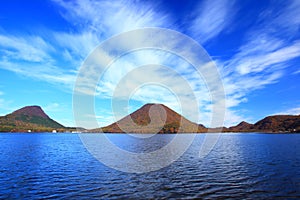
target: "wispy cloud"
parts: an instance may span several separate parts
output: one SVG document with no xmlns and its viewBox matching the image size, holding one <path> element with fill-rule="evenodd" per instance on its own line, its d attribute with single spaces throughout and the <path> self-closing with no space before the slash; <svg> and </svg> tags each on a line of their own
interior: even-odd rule
<svg viewBox="0 0 300 200">
<path fill-rule="evenodd" d="M 192 97 L 193 94 L 201 102 L 195 102 L 201 104 L 201 111 L 206 106 L 206 102 L 211 100 L 205 84 L 195 70 L 189 71 L 194 68 L 188 64 L 183 60 L 172 54 L 165 52 L 153 50 L 139 50 L 131 53 L 116 60 L 105 72 L 101 77 L 101 79 L 96 91 L 97 96 L 103 99 L 122 99 L 127 97 L 143 104 L 151 102 L 154 103 L 162 103 L 180 112 L 181 107 L 180 103 L 186 104 Z M 85 87 L 79 92 L 83 92 L 94 95 L 92 88 L 88 89 L 90 85 L 91 81 L 84 80 L 85 77 L 93 77 L 94 71 L 89 69 L 85 71 L 82 81 L 83 81 Z M 129 113 L 121 111 L 118 115 L 118 119 L 128 114 Z M 140 66 L 148 65 L 150 66 L 140 68 Z M 181 102 L 178 102 L 178 98 L 181 98 Z M 191 119 L 192 116 L 185 116 Z M 191 112 L 196 113 L 193 109 Z M 128 91 L 133 93 L 128 94 Z"/>
<path fill-rule="evenodd" d="M 300 107 L 293 107 L 295 108 L 291 108 L 287 110 L 280 112 L 272 114 L 274 115 L 300 115 Z"/>
<path fill-rule="evenodd" d="M 0 61 L 0 68 L 8 70 L 24 76 L 44 81 L 49 83 L 54 84 L 62 85 L 69 90 L 73 88 L 73 84 L 75 80 L 76 76 L 76 71 L 72 70 L 66 70 L 62 68 L 57 67 L 47 63 L 40 63 L 36 64 L 32 63 L 23 63 L 21 66 L 17 61 L 16 63 L 7 61 Z"/>
<path fill-rule="evenodd" d="M 227 0 L 203 1 L 191 12 L 192 20 L 186 22 L 189 30 L 182 30 L 174 25 L 171 17 L 154 6 L 146 2 L 121 0 L 117 1 L 101 0 L 103 1 L 81 0 L 73 1 L 53 0 L 60 7 L 62 16 L 70 23 L 77 27 L 76 31 L 70 32 L 57 32 L 49 29 L 47 35 L 17 35 L 0 33 L 0 67 L 28 77 L 45 81 L 62 86 L 71 92 L 81 63 L 100 42 L 118 33 L 144 27 L 164 27 L 186 32 L 202 43 L 206 44 L 221 35 L 235 28 L 235 18 L 237 11 L 236 1 Z M 236 49 L 236 53 L 229 60 L 215 59 L 223 78 L 224 87 L 227 95 L 227 121 L 230 125 L 244 119 L 234 109 L 247 100 L 247 96 L 252 92 L 279 81 L 292 60 L 300 56 L 300 41 L 295 39 L 299 31 L 300 17 L 300 2 L 296 0 L 281 4 L 279 9 L 271 6 L 267 10 L 262 12 L 257 21 L 250 29 L 242 40 L 242 45 Z M 201 122 L 208 121 L 211 110 L 211 99 L 205 85 L 193 71 L 187 63 L 168 54 L 155 51 L 141 51 L 120 59 L 114 63 L 104 75 L 95 93 L 103 98 L 111 98 L 114 90 L 121 79 L 133 70 L 144 64 L 158 64 L 170 66 L 188 81 L 196 96 L 200 97 L 199 108 L 202 112 Z M 140 87 L 133 96 L 133 100 L 145 103 L 152 102 L 164 103 L 175 109 L 179 110 L 172 93 L 167 93 L 164 88 L 151 87 Z M 126 85 L 129 89 L 133 85 L 150 76 L 155 80 L 163 79 L 166 85 L 174 86 L 174 90 L 185 96 L 186 91 L 177 82 L 179 78 L 157 70 L 149 70 L 132 77 Z M 124 41 L 120 46 L 140 41 L 136 38 L 131 41 Z M 108 120 L 113 119 L 108 114 L 104 114 Z M 89 71 L 93 73 L 96 77 L 98 71 Z M 97 59 L 108 59 L 108 56 Z M 295 74 L 300 73 L 296 69 Z M 167 94 L 161 97 L 162 93 Z"/>
<path fill-rule="evenodd" d="M 227 105 L 228 109 L 227 113 L 238 113 L 233 110 L 242 103 L 247 101 L 247 96 L 254 91 L 265 87 L 270 84 L 278 82 L 285 72 L 286 68 L 291 66 L 291 61 L 300 56 L 300 41 L 292 38 L 296 33 L 294 28 L 298 29 L 300 21 L 299 20 L 299 1 L 290 1 L 290 2 L 280 6 L 281 9 L 274 9 L 273 5 L 267 10 L 262 12 L 257 24 L 254 25 L 246 34 L 243 40 L 244 42 L 237 51 L 237 52 L 231 59 L 224 61 L 218 60 L 217 62 L 223 76 L 224 85 L 227 96 Z M 231 114 L 225 121 L 229 121 L 233 118 Z M 241 115 L 239 118 L 243 118 Z"/>
<path fill-rule="evenodd" d="M 273 71 L 279 68 L 285 68 L 284 63 L 293 59 L 300 56 L 300 41 L 296 41 L 290 44 L 286 44 L 283 40 L 275 39 L 271 37 L 261 37 L 261 35 L 256 35 L 257 39 L 252 40 L 248 43 L 240 48 L 239 52 L 232 58 L 228 64 L 228 68 L 232 68 L 233 65 L 240 75 L 245 75 L 251 73 L 259 73 L 265 71 Z"/>
<path fill-rule="evenodd" d="M 236 8 L 234 7 L 235 1 L 231 0 L 221 0 L 211 1 L 207 0 L 200 3 L 198 7 L 194 12 L 195 17 L 191 24 L 190 33 L 195 37 L 202 43 L 205 43 L 214 38 L 223 32 L 226 32 L 226 30 L 231 23 L 233 19 L 236 12 Z"/>
<path fill-rule="evenodd" d="M 61 55 L 60 50 L 68 48 L 60 48 L 60 41 L 56 40 L 51 40 L 51 37 L 45 39 L 43 36 L 25 35 L 19 36 L 9 35 L 5 35 L 1 34 L 0 37 L 1 56 L 0 59 L 0 68 L 14 72 L 21 75 L 40 80 L 46 81 L 50 83 L 61 84 L 71 89 L 76 76 L 76 65 L 75 68 L 63 66 L 67 64 L 66 59 L 60 59 Z"/>
<path fill-rule="evenodd" d="M 167 15 L 159 13 L 154 10 L 154 6 L 145 2 L 122 0 L 114 1 L 104 0 L 100 1 L 82 0 L 72 1 L 54 0 L 57 4 L 63 7 L 67 11 L 62 15 L 71 22 L 78 23 L 79 27 L 93 31 L 101 34 L 101 38 L 104 39 L 111 36 L 122 32 L 144 27 L 155 26 L 163 27 L 167 26 L 169 19 Z"/>
<path fill-rule="evenodd" d="M 81 63 L 97 45 L 101 42 L 97 35 L 98 34 L 92 33 L 93 32 L 87 30 L 83 30 L 83 32 L 77 33 L 75 33 L 53 32 L 53 42 L 54 42 L 56 46 L 60 47 L 63 51 L 63 55 L 66 60 L 67 61 L 72 63 L 74 68 L 78 68 Z"/>
<path fill-rule="evenodd" d="M 287 24 L 281 22 L 287 13 L 294 13 L 291 22 L 288 22 L 288 27 L 293 26 L 298 23 L 296 19 L 297 15 L 295 7 L 287 5 L 281 11 L 275 10 L 275 18 L 268 19 L 263 12 L 261 17 L 267 19 L 254 26 L 248 33 L 244 39 L 244 44 L 238 49 L 236 54 L 228 61 L 217 60 L 221 72 L 224 79 L 224 85 L 227 95 L 227 120 L 227 124 L 235 123 L 240 120 L 245 119 L 233 110 L 242 103 L 247 101 L 247 95 L 256 90 L 277 82 L 284 73 L 284 68 L 289 67 L 288 62 L 293 59 L 299 56 L 299 41 L 287 41 L 283 38 L 277 36 L 281 34 L 268 31 L 280 26 L 287 26 Z M 159 14 L 149 7 L 146 6 L 140 7 L 138 3 L 133 5 L 129 2 L 119 1 L 112 3 L 107 1 L 95 2 L 78 1 L 77 3 L 56 1 L 67 10 L 66 19 L 71 21 L 84 22 L 83 25 L 86 29 L 92 30 L 89 36 L 90 40 L 95 32 L 102 34 L 100 40 L 104 39 L 111 35 L 136 28 L 151 26 L 155 26 L 166 27 L 166 24 L 170 23 L 168 16 Z M 228 30 L 229 26 L 232 28 L 232 24 L 236 11 L 235 1 L 205 1 L 200 4 L 193 14 L 195 18 L 191 23 L 191 27 L 189 33 L 203 43 L 206 43 Z M 97 90 L 98 94 L 102 97 L 111 97 L 115 87 L 122 77 L 135 68 L 150 61 L 159 64 L 174 64 L 174 69 L 180 70 L 177 66 L 184 66 L 183 62 L 179 62 L 172 58 L 168 59 L 168 56 L 151 52 L 133 56 L 129 59 L 118 60 L 114 66 L 122 66 L 122 68 L 111 66 L 103 78 L 101 84 Z M 155 102 L 159 101 L 172 107 L 178 109 L 175 104 L 168 100 L 173 99 L 172 95 L 166 95 L 164 99 L 155 94 L 163 92 L 145 87 L 140 89 L 133 98 L 144 103 L 151 101 Z M 193 73 L 187 73 L 186 77 L 189 81 L 197 95 L 202 97 L 201 110 L 204 111 L 202 120 L 208 119 L 207 117 L 211 111 L 208 96 L 202 95 L 209 93 L 202 87 L 196 87 L 198 80 L 193 77 Z M 167 78 L 160 72 L 152 71 L 145 73 L 149 76 L 154 77 Z M 132 83 L 145 76 L 142 73 L 130 79 Z M 74 52 L 82 47 L 75 46 L 69 48 Z M 166 84 L 173 85 L 175 78 Z M 104 10 L 102 14 L 97 10 Z"/>
<path fill-rule="evenodd" d="M 101 41 L 121 32 L 143 27 L 156 26 L 163 26 L 169 23 L 166 15 L 155 12 L 151 6 L 149 5 L 128 1 L 116 1 L 112 2 L 107 0 L 99 1 L 80 0 L 76 1 L 69 1 L 55 0 L 54 2 L 61 6 L 66 11 L 61 13 L 71 24 L 77 23 L 78 31 L 73 33 L 59 32 L 48 30 L 46 35 L 20 35 L 16 36 L 9 34 L 4 34 L 0 35 L 0 48 L 1 46 L 0 68 L 12 71 L 22 75 L 56 84 L 61 84 L 65 86 L 69 89 L 73 87 L 77 71 L 83 61 L 88 55 Z"/>
<path fill-rule="evenodd" d="M 297 0 L 287 0 L 289 1 L 284 1 L 284 4 L 283 9 L 279 9 L 278 14 L 277 12 L 272 10 L 268 12 L 275 12 L 275 13 L 273 13 L 277 15 L 269 16 L 273 19 L 271 21 L 272 25 L 277 25 L 280 29 L 281 27 L 280 32 L 282 32 L 286 34 L 287 38 L 289 38 L 297 34 L 298 34 L 299 30 L 300 20 L 300 2 Z"/>
<path fill-rule="evenodd" d="M 299 74 L 300 74 L 300 70 L 295 71 L 293 74 L 296 74 L 294 75 Z"/>
<path fill-rule="evenodd" d="M 54 50 L 54 48 L 42 38 L 38 36 L 24 36 L 20 37 L 14 36 L 0 35 L 0 47 L 2 47 L 0 51 L 2 55 L 1 58 L 3 60 L 22 60 L 32 62 L 43 62 L 47 61 L 48 62 L 52 60 L 51 56 L 49 56 L 49 53 Z"/>
</svg>

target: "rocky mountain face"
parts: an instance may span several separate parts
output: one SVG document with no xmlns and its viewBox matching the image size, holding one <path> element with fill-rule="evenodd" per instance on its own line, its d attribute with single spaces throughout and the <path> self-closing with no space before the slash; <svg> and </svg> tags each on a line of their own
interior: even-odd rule
<svg viewBox="0 0 300 200">
<path fill-rule="evenodd" d="M 0 117 L 0 131 L 3 132 L 28 132 L 26 131 L 30 130 L 33 132 L 46 132 L 51 131 L 55 129 L 65 129 L 65 127 L 52 119 L 43 111 L 41 107 L 37 106 L 27 106 L 15 111 L 12 113 L 2 117 Z"/>
<path fill-rule="evenodd" d="M 98 132 L 102 131 L 108 133 L 121 133 L 125 132 L 130 133 L 180 133 L 201 132 L 205 132 L 208 130 L 203 125 L 194 123 L 162 104 L 146 104 L 139 109 L 129 115 L 114 123 L 108 126 L 104 127 L 100 129 L 95 129 L 91 131 Z"/>
</svg>

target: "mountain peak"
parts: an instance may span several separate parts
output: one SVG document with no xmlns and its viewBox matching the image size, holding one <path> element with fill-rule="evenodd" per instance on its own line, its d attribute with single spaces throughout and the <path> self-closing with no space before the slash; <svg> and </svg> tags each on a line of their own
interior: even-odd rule
<svg viewBox="0 0 300 200">
<path fill-rule="evenodd" d="M 148 104 L 144 104 L 140 109 L 147 107 L 155 106 L 159 106 L 166 107 L 164 104 L 154 103 L 146 103 Z"/>
<path fill-rule="evenodd" d="M 52 119 L 44 112 L 40 106 L 33 105 L 35 106 L 27 106 L 22 108 L 15 111 L 10 114 L 0 117 L 0 131 L 11 132 L 24 132 L 28 130 L 31 130 L 35 132 L 46 132 L 51 131 L 54 129 L 64 129 L 65 127 Z"/>
<path fill-rule="evenodd" d="M 192 122 L 187 119 L 163 104 L 149 103 L 142 106 L 142 107 L 130 114 L 118 121 L 112 124 L 101 129 L 103 132 L 121 132 L 144 133 L 152 133 L 156 132 L 163 133 L 192 132 L 206 132 L 207 130 L 205 127 Z M 95 132 L 99 131 L 100 129 L 94 129 Z"/>
<path fill-rule="evenodd" d="M 247 126 L 245 125 L 249 126 L 247 125 L 253 125 L 245 121 L 243 121 L 241 122 L 236 126 Z"/>
<path fill-rule="evenodd" d="M 248 122 L 243 121 L 238 124 L 238 125 L 230 127 L 229 130 L 235 132 L 244 131 L 248 131 L 252 129 L 253 128 L 253 124 L 248 123 Z"/>
<path fill-rule="evenodd" d="M 35 116 L 40 117 L 46 119 L 50 118 L 49 117 L 42 109 L 40 106 L 34 105 L 32 106 L 27 106 L 17 110 L 12 113 L 12 115 L 20 115 Z"/>
</svg>

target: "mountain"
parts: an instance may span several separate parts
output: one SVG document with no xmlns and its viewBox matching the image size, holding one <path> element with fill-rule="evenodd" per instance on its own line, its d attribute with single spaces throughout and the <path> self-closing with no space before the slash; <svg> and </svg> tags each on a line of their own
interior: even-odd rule
<svg viewBox="0 0 300 200">
<path fill-rule="evenodd" d="M 221 128 L 207 128 L 203 125 L 194 123 L 162 104 L 146 104 L 139 109 L 118 121 L 108 126 L 98 129 L 89 130 L 89 132 L 121 133 L 125 132 L 130 133 L 180 133 L 203 132 L 219 132 Z M 79 130 L 83 132 L 87 132 L 84 128 L 77 129 L 73 127 L 66 127 L 50 118 L 39 106 L 26 106 L 7 115 L 0 117 L 0 132 L 26 132 L 30 130 L 33 132 L 52 132 L 52 130 L 57 130 L 58 132 L 69 131 L 67 132 Z M 248 123 L 244 121 L 235 126 L 227 128 L 222 126 L 222 132 L 300 132 L 300 115 L 276 115 L 274 116 L 269 116 L 253 124 Z"/>
<path fill-rule="evenodd" d="M 26 131 L 30 130 L 33 132 L 46 132 L 58 129 L 63 129 L 67 128 L 52 119 L 43 111 L 41 107 L 37 106 L 27 106 L 15 111 L 12 113 L 2 117 L 0 117 L 0 131 L 3 132 L 28 132 Z"/>
<path fill-rule="evenodd" d="M 208 130 L 203 125 L 194 123 L 162 104 L 146 104 L 139 109 L 127 116 L 116 122 L 108 126 L 98 129 L 91 130 L 91 132 L 100 132 L 102 131 L 106 133 L 121 133 L 125 132 L 132 133 L 178 133 L 203 132 L 205 132 Z M 152 117 L 152 122 L 151 120 L 149 115 L 153 116 Z"/>
<path fill-rule="evenodd" d="M 259 121 L 254 124 L 254 129 L 257 130 L 265 132 L 296 132 L 300 131 L 300 115 L 277 115 L 273 116 L 269 116 Z"/>
<path fill-rule="evenodd" d="M 248 123 L 244 121 L 242 121 L 242 122 L 235 126 L 233 126 L 227 129 L 228 132 L 251 132 L 252 130 L 252 133 L 254 128 L 253 124 Z"/>
<path fill-rule="evenodd" d="M 260 120 L 254 124 L 250 124 L 246 122 L 242 122 L 236 126 L 231 127 L 227 130 L 230 132 L 300 132 L 300 115 L 276 115 L 274 116 L 270 116 L 263 118 L 265 119 Z"/>
</svg>

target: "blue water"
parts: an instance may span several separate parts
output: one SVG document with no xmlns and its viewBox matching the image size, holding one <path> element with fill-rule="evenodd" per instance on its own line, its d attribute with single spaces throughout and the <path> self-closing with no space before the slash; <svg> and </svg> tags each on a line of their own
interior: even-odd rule
<svg viewBox="0 0 300 200">
<path fill-rule="evenodd" d="M 0 199 L 91 199 L 149 198 L 153 199 L 170 198 L 176 199 L 181 198 L 226 198 L 243 199 L 266 198 L 270 199 L 277 198 L 300 197 L 300 134 L 222 134 L 217 144 L 210 154 L 203 159 L 198 158 L 199 146 L 203 140 L 204 135 L 197 135 L 195 143 L 191 147 L 181 158 L 169 166 L 160 170 L 143 174 L 131 174 L 111 169 L 102 164 L 89 154 L 83 145 L 78 135 L 74 134 L 17 134 L 5 133 L 0 135 Z M 152 140 L 133 139 L 129 136 L 120 134 L 112 135 L 113 143 L 137 152 L 163 146 L 175 136 L 169 135 L 156 135 Z"/>
</svg>

